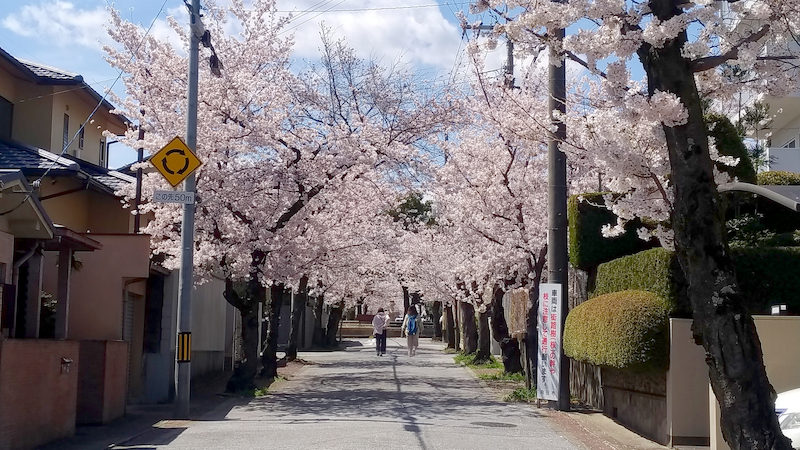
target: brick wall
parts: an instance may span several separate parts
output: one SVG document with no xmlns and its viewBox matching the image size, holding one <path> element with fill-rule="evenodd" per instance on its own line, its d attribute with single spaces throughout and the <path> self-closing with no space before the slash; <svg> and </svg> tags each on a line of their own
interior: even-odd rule
<svg viewBox="0 0 800 450">
<path fill-rule="evenodd" d="M 74 341 L 32 340 L 13 340 L 0 340 L 0 438 L 0 450 L 31 448 L 59 438 L 74 434 L 79 362 L 79 343 Z M 71 360 L 71 364 L 62 364 L 62 357 Z"/>
</svg>

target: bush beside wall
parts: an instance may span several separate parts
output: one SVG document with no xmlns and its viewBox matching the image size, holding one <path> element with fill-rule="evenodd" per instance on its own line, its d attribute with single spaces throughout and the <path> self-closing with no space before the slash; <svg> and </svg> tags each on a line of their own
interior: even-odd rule
<svg viewBox="0 0 800 450">
<path fill-rule="evenodd" d="M 667 340 L 669 307 L 666 300 L 651 292 L 636 290 L 629 290 L 598 296 L 580 305 L 568 314 L 564 331 L 564 350 L 566 355 L 574 359 L 601 366 L 645 371 L 665 369 L 668 364 Z"/>
<path fill-rule="evenodd" d="M 756 314 L 768 314 L 770 305 L 777 304 L 786 304 L 790 314 L 800 314 L 800 247 L 773 247 L 771 248 L 752 248 L 732 249 L 732 254 L 736 268 L 738 282 L 743 293 L 750 312 Z"/>
<path fill-rule="evenodd" d="M 688 315 L 689 308 L 685 293 L 685 285 L 682 273 L 673 252 L 662 248 L 655 248 L 616 259 L 600 265 L 598 268 L 595 286 L 592 297 L 627 290 L 639 290 L 651 292 L 664 300 L 669 308 L 669 312 L 673 315 Z"/>
<path fill-rule="evenodd" d="M 800 247 L 767 247 L 765 248 L 740 248 L 731 250 L 740 287 L 748 310 L 754 314 L 765 314 L 769 312 L 769 305 L 785 303 L 791 313 L 800 315 L 800 275 Z M 642 290 L 654 293 L 665 300 L 672 317 L 690 317 L 690 307 L 685 293 L 686 285 L 674 252 L 661 248 L 656 248 L 634 254 L 601 264 L 598 268 L 594 291 L 591 297 L 627 290 Z"/>
<path fill-rule="evenodd" d="M 637 220 L 629 222 L 623 235 L 612 238 L 603 237 L 601 231 L 603 225 L 616 224 L 617 218 L 614 213 L 602 206 L 595 206 L 604 204 L 603 196 L 609 193 L 587 193 L 568 197 L 568 217 L 569 225 L 568 234 L 569 258 L 572 265 L 583 270 L 589 270 L 604 262 L 651 247 L 654 245 L 641 240 L 635 231 L 643 225 Z"/>
<path fill-rule="evenodd" d="M 768 171 L 757 174 L 757 184 L 762 185 L 800 185 L 800 173 L 797 173 L 785 171 Z"/>
</svg>

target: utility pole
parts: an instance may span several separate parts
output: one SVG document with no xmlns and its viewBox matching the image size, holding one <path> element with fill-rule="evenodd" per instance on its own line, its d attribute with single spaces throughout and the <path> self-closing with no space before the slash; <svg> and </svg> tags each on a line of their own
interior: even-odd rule
<svg viewBox="0 0 800 450">
<path fill-rule="evenodd" d="M 548 252 L 547 256 L 548 276 L 548 283 L 556 283 L 561 285 L 561 349 L 559 375 L 558 409 L 567 412 L 570 408 L 570 393 L 569 380 L 570 362 L 563 351 L 563 332 L 569 306 L 568 299 L 567 216 L 567 198 L 566 155 L 559 148 L 560 143 L 566 141 L 566 125 L 561 118 L 555 117 L 554 110 L 563 116 L 566 112 L 566 63 L 559 46 L 555 48 L 551 45 L 549 49 L 549 92 L 548 107 L 551 124 L 555 125 L 556 130 L 550 133 L 548 149 Z M 552 30 L 552 36 L 560 42 L 564 41 L 565 29 Z"/>
<path fill-rule="evenodd" d="M 513 41 L 506 35 L 507 55 L 507 63 L 505 68 L 506 78 L 505 82 L 507 89 L 514 89 L 514 57 L 513 53 L 514 49 Z"/>
<path fill-rule="evenodd" d="M 139 209 L 141 203 L 142 191 L 142 181 L 143 171 L 141 167 L 139 167 L 136 172 L 136 186 L 134 204 L 134 209 L 136 213 L 134 217 L 134 233 L 138 234 L 140 232 L 141 224 L 141 216 Z M 144 137 L 143 119 L 139 122 L 138 141 L 143 141 Z M 143 147 L 140 145 L 137 150 L 137 163 L 141 163 L 143 160 Z M 142 115 L 144 115 L 144 110 L 141 110 Z"/>
<path fill-rule="evenodd" d="M 179 283 L 178 336 L 177 335 L 178 349 L 176 353 L 176 393 L 175 414 L 177 418 L 188 418 L 190 410 L 191 346 L 191 294 L 193 283 L 193 257 L 195 204 L 184 204 L 183 217 L 181 228 L 181 246 L 182 250 Z M 188 90 L 186 144 L 192 151 L 196 151 L 197 145 L 198 76 L 199 45 L 204 32 L 200 17 L 200 9 L 199 0 L 192 0 L 190 8 L 190 36 Z M 195 176 L 193 172 L 184 180 L 184 190 L 188 193 L 195 193 Z M 181 358 L 180 353 L 188 354 L 189 358 Z"/>
</svg>

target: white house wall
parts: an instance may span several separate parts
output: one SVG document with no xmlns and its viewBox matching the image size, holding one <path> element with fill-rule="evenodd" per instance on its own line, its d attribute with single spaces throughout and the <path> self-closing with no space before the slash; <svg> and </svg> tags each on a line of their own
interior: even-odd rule
<svg viewBox="0 0 800 450">
<path fill-rule="evenodd" d="M 195 288 L 192 293 L 192 375 L 196 376 L 205 373 L 224 369 L 226 343 L 226 325 L 227 309 L 232 308 L 223 297 L 224 287 L 224 281 L 213 279 L 208 282 Z"/>
<path fill-rule="evenodd" d="M 230 354 L 226 365 L 226 348 L 230 353 L 233 328 L 226 323 L 233 318 L 232 308 L 223 298 L 224 282 L 215 279 L 192 290 L 192 377 L 215 371 L 231 370 Z M 164 278 L 164 296 L 162 309 L 161 340 L 158 353 L 146 353 L 146 397 L 148 402 L 159 402 L 168 401 L 174 394 L 175 350 L 177 330 L 178 306 L 178 286 L 179 276 L 178 271 L 173 271 Z"/>
<path fill-rule="evenodd" d="M 773 171 L 777 170 L 795 172 L 800 172 L 800 97 L 784 97 L 771 104 L 771 113 L 776 115 L 774 122 L 777 127 L 771 130 L 769 154 L 770 161 L 769 168 Z M 795 140 L 795 148 L 781 148 L 792 140 Z"/>
</svg>

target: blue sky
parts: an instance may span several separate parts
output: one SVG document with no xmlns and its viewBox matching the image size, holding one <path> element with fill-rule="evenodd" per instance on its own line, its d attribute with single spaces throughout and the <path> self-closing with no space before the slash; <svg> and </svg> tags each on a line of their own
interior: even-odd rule
<svg viewBox="0 0 800 450">
<path fill-rule="evenodd" d="M 295 63 L 300 65 L 317 58 L 319 25 L 322 21 L 350 43 L 362 56 L 392 63 L 399 60 L 408 64 L 423 77 L 440 80 L 452 80 L 451 72 L 463 72 L 466 66 L 463 56 L 462 34 L 455 15 L 458 10 L 467 10 L 469 2 L 458 0 L 277 0 L 280 11 L 294 11 L 295 18 L 289 27 L 295 36 Z M 147 27 L 156 18 L 152 34 L 168 39 L 171 32 L 165 21 L 168 15 L 185 21 L 186 10 L 182 0 L 62 0 L 3 0 L 0 4 L 0 46 L 15 57 L 48 65 L 79 74 L 100 93 L 104 92 L 119 74 L 104 61 L 102 46 L 110 42 L 104 28 L 108 22 L 108 7 L 115 7 L 127 19 Z M 116 167 L 132 161 L 136 154 L 130 149 L 117 145 L 111 147 L 109 166 Z M 496 56 L 487 62 L 487 69 L 497 69 L 502 65 L 504 52 L 500 48 Z M 116 92 L 121 93 L 118 83 L 114 88 Z M 227 0 L 216 0 L 219 5 Z"/>
</svg>

